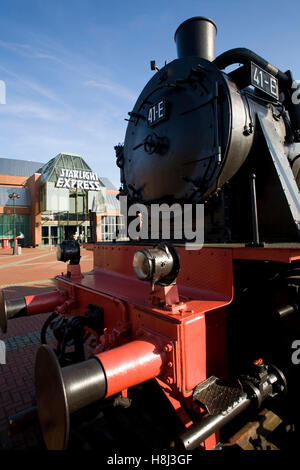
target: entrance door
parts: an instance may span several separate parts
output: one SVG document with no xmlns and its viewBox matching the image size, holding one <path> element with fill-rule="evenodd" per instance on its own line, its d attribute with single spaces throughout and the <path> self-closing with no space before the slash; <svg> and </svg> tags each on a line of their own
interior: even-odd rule
<svg viewBox="0 0 300 470">
<path fill-rule="evenodd" d="M 75 226 L 65 226 L 64 229 L 64 240 L 74 240 L 73 236 L 75 233 L 77 229 L 77 227 Z"/>
</svg>

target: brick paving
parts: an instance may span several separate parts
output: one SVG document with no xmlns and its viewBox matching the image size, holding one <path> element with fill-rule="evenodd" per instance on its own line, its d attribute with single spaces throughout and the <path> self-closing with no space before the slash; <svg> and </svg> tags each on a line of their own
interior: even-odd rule
<svg viewBox="0 0 300 470">
<path fill-rule="evenodd" d="M 64 263 L 56 261 L 56 252 L 53 247 L 53 250 L 37 248 L 23 248 L 21 256 L 14 256 L 11 249 L 0 249 L 0 286 L 5 287 L 16 285 L 14 286 L 38 285 L 44 282 L 49 284 L 49 279 L 53 278 L 67 269 Z M 91 270 L 92 265 L 92 253 L 84 249 L 81 249 L 81 268 L 83 272 Z M 31 283 L 35 280 L 34 284 Z"/>
<path fill-rule="evenodd" d="M 23 410 L 31 407 L 35 404 L 34 383 L 34 366 L 36 353 L 39 346 L 40 336 L 40 330 L 47 317 L 48 313 L 24 318 L 17 318 L 8 322 L 8 330 L 5 335 L 0 332 L 0 340 L 4 341 L 6 348 L 6 364 L 0 364 L 0 449 L 40 449 L 44 447 L 37 426 L 30 427 L 25 433 L 13 437 L 8 435 L 8 417 Z M 55 276 L 66 270 L 66 265 L 56 260 L 55 250 L 33 248 L 35 249 L 23 249 L 21 256 L 12 256 L 12 249 L 0 250 L 0 289 L 4 289 L 6 298 L 17 298 L 22 296 L 48 292 L 55 288 Z M 83 272 L 92 270 L 92 254 L 86 250 L 82 249 L 81 267 Z M 51 331 L 48 336 L 51 345 L 53 337 Z"/>
</svg>

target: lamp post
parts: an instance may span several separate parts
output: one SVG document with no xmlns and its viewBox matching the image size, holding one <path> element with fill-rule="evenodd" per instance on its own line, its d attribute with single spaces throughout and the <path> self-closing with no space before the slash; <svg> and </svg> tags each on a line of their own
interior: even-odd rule
<svg viewBox="0 0 300 470">
<path fill-rule="evenodd" d="M 16 249 L 15 242 L 16 233 L 15 232 L 15 200 L 20 198 L 20 195 L 14 192 L 10 194 L 9 193 L 9 198 L 13 200 L 13 238 L 14 242 L 13 249 L 13 254 L 16 255 L 18 254 Z"/>
</svg>

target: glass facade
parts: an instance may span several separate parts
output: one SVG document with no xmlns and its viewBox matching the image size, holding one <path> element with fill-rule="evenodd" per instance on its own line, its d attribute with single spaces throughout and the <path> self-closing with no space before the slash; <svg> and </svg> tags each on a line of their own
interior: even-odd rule
<svg viewBox="0 0 300 470">
<path fill-rule="evenodd" d="M 21 182 L 15 178 L 18 174 L 16 164 L 10 170 L 6 175 L 11 175 L 12 179 L 8 186 L 6 180 L 0 182 L 0 210 L 5 213 L 0 214 L 0 248 L 12 247 L 14 243 L 13 238 L 21 232 L 24 234 L 23 246 L 54 246 L 65 240 L 73 240 L 75 234 L 83 235 L 81 239 L 85 241 L 96 239 L 106 241 L 114 240 L 121 227 L 120 206 L 117 196 L 117 190 L 108 179 L 98 176 L 83 159 L 80 155 L 63 153 L 59 153 L 47 163 L 35 165 L 31 173 L 29 162 L 25 162 L 24 178 Z M 11 192 L 16 192 L 18 199 L 15 205 L 9 197 Z"/>
<path fill-rule="evenodd" d="M 79 155 L 65 154 L 61 153 L 54 158 L 49 161 L 42 169 L 42 183 L 47 181 L 52 182 L 56 182 L 59 176 L 62 169 L 78 170 L 82 170 L 91 171 L 91 169 L 84 161 Z"/>
<path fill-rule="evenodd" d="M 56 245 L 64 240 L 73 240 L 76 232 L 80 234 L 84 233 L 85 242 L 90 236 L 90 230 L 89 226 L 90 218 L 89 211 L 105 211 L 106 193 L 106 189 L 97 176 L 79 155 L 60 153 L 46 164 L 41 170 L 40 207 L 42 215 L 42 224 L 41 231 L 42 245 Z M 97 181 L 97 191 L 95 186 Z M 88 180 L 92 181 L 91 185 Z"/>
<path fill-rule="evenodd" d="M 10 214 L 0 214 L 0 240 L 6 239 L 10 239 L 10 246 L 13 247 L 14 227 L 14 217 L 15 219 L 15 236 L 18 236 L 21 231 L 24 235 L 24 246 L 28 245 L 30 242 L 30 215 L 25 215 L 15 214 L 15 216 Z"/>
<path fill-rule="evenodd" d="M 119 211 L 119 202 L 116 197 L 117 191 L 108 180 L 109 190 L 93 170 L 87 165 L 81 156 L 73 154 L 60 153 L 38 170 L 40 177 L 30 176 L 28 186 L 24 181 L 22 188 L 17 181 L 17 187 L 0 187 L 0 206 L 5 208 L 10 205 L 9 211 L 4 210 L 5 214 L 0 214 L 0 248 L 6 248 L 13 245 L 13 236 L 18 236 L 21 231 L 24 235 L 24 246 L 30 246 L 31 242 L 35 246 L 54 246 L 65 240 L 73 240 L 76 233 L 82 235 L 85 242 L 98 235 L 100 242 L 100 232 L 102 232 L 101 240 L 106 241 L 113 240 L 120 230 L 122 218 L 118 217 Z M 14 216 L 9 194 L 13 189 L 20 197 L 15 208 L 16 212 Z M 101 231 L 99 225 L 96 229 L 96 223 L 101 224 Z"/>
<path fill-rule="evenodd" d="M 65 240 L 73 240 L 76 232 L 79 234 L 84 233 L 84 241 L 87 241 L 90 236 L 90 229 L 89 225 L 78 225 L 74 224 L 70 225 L 51 225 L 50 226 L 48 222 L 47 225 L 42 225 L 41 229 L 42 245 L 50 245 L 55 246 Z M 54 220 L 53 224 L 57 223 Z"/>
</svg>

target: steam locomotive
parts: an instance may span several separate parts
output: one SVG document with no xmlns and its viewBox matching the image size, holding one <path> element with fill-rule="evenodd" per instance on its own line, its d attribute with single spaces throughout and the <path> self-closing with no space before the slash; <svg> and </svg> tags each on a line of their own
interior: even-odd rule
<svg viewBox="0 0 300 470">
<path fill-rule="evenodd" d="M 156 72 L 142 92 L 129 116 L 124 144 L 115 147 L 121 178 L 120 194 L 138 214 L 143 206 L 149 211 L 142 215 L 139 230 L 151 226 L 151 206 L 173 204 L 191 207 L 193 222 L 197 205 L 204 206 L 204 246 L 187 248 L 184 236 L 166 240 L 160 229 L 153 237 L 117 238 L 112 242 L 86 244 L 94 257 L 94 270 L 82 275 L 80 268 L 80 246 L 75 242 L 63 242 L 57 249 L 58 260 L 68 262 L 66 275 L 57 276 L 57 289 L 51 293 L 10 300 L 0 293 L 0 326 L 5 332 L 8 320 L 17 316 L 52 312 L 41 332 L 41 345 L 36 356 L 35 377 L 37 413 L 47 449 L 65 449 L 77 442 L 75 429 L 84 422 L 96 446 L 103 442 L 110 448 L 124 444 L 135 448 L 183 450 L 187 452 L 228 447 L 255 448 L 255 444 L 266 448 L 266 433 L 283 422 L 299 433 L 298 393 L 300 326 L 299 306 L 300 302 L 300 100 L 290 70 L 284 73 L 250 50 L 239 48 L 228 51 L 215 58 L 216 26 L 211 19 L 196 17 L 183 22 L 175 33 L 178 58 L 159 69 L 153 60 L 150 67 Z M 46 344 L 46 332 L 50 327 L 58 342 L 54 349 Z M 224 69 L 235 64 L 243 64 L 227 74 Z M 170 215 L 170 224 L 174 230 L 176 219 Z M 94 348 L 87 357 L 87 345 Z"/>
</svg>

